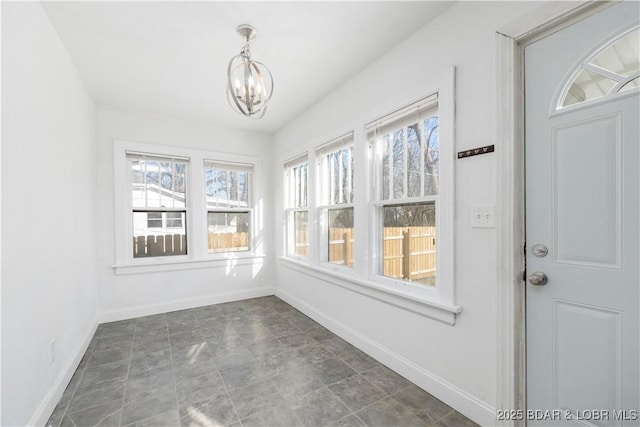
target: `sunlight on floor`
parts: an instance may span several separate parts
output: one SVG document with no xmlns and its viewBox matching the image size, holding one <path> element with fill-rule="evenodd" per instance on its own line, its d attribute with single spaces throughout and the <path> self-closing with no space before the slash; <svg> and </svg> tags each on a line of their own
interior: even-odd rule
<svg viewBox="0 0 640 427">
<path fill-rule="evenodd" d="M 203 426 L 212 427 L 225 427 L 216 421 L 211 419 L 195 408 L 190 407 L 186 410 L 191 418 L 191 422 L 189 424 L 190 427 L 205 427 Z"/>
<path fill-rule="evenodd" d="M 204 342 L 199 344 L 193 345 L 190 349 L 188 353 L 189 359 L 189 364 L 194 364 L 198 359 L 199 354 L 202 352 L 206 345 L 206 342 Z"/>
</svg>

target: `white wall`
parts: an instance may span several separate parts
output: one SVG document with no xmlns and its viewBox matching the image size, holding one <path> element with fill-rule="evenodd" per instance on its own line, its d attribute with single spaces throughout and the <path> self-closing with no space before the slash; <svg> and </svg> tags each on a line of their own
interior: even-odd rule
<svg viewBox="0 0 640 427">
<path fill-rule="evenodd" d="M 496 388 L 496 332 L 497 246 L 495 229 L 472 229 L 470 225 L 471 205 L 491 205 L 496 203 L 496 154 L 490 154 L 456 161 L 455 277 L 456 303 L 464 308 L 453 327 L 331 284 L 331 278 L 321 281 L 279 263 L 277 269 L 278 294 L 434 394 L 482 424 L 495 424 Z M 457 4 L 275 134 L 277 152 L 274 160 L 279 161 L 313 147 L 323 135 L 329 138 L 347 130 L 360 127 L 377 117 L 371 115 L 371 106 L 391 104 L 394 99 L 411 93 L 414 89 L 449 67 L 456 66 L 456 151 L 495 143 L 495 32 L 540 5 L 536 3 L 510 2 L 464 2 Z M 282 235 L 282 196 L 276 199 L 276 235 Z M 364 155 L 354 160 L 358 168 L 365 164 L 363 141 L 356 141 L 356 152 Z M 366 183 L 356 183 L 356 192 L 367 192 Z M 283 239 L 278 239 L 277 253 L 284 254 Z M 367 232 L 356 230 L 356 239 Z M 275 173 L 276 179 L 282 180 L 281 170 Z M 365 204 L 355 209 L 369 209 Z M 415 93 L 414 98 L 427 94 Z"/>
<path fill-rule="evenodd" d="M 2 248 L 3 258 L 2 281 L 2 425 L 23 425 L 45 422 L 72 374 L 96 325 L 97 299 L 96 249 L 93 197 L 95 177 L 93 170 L 95 156 L 94 143 L 95 107 L 67 53 L 39 3 L 14 3 L 2 2 L 2 206 Z M 56 359 L 49 364 L 49 348 L 51 339 L 55 339 Z"/>
<path fill-rule="evenodd" d="M 190 122 L 176 118 L 137 112 L 124 111 L 105 106 L 97 106 L 96 143 L 98 162 L 96 166 L 97 180 L 96 205 L 97 221 L 99 292 L 100 321 L 107 321 L 269 294 L 273 294 L 273 252 L 269 248 L 273 247 L 271 226 L 258 231 L 264 236 L 263 243 L 267 257 L 245 260 L 236 265 L 224 261 L 213 267 L 155 273 L 131 274 L 116 274 L 113 268 L 115 260 L 113 140 L 140 142 L 256 156 L 263 160 L 264 174 L 263 180 L 264 188 L 270 189 L 272 137 L 267 134 L 219 128 L 206 124 Z M 270 197 L 261 195 L 265 216 L 263 224 L 267 225 L 273 223 L 272 209 L 266 209 Z"/>
</svg>

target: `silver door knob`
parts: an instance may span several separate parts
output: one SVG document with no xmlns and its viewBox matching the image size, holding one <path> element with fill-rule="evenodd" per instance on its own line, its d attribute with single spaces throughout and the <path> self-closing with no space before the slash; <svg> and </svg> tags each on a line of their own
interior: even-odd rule
<svg viewBox="0 0 640 427">
<path fill-rule="evenodd" d="M 548 278 L 546 274 L 538 271 L 533 273 L 529 276 L 529 281 L 532 285 L 537 286 L 543 286 L 547 284 L 548 282 Z"/>
</svg>

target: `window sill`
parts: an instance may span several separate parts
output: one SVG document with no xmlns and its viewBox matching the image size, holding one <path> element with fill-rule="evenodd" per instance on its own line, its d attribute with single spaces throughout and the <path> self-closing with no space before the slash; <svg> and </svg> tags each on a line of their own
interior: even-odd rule
<svg viewBox="0 0 640 427">
<path fill-rule="evenodd" d="M 233 266 L 253 265 L 258 259 L 261 263 L 265 255 L 248 254 L 234 255 L 226 255 L 223 257 L 219 255 L 214 258 L 209 258 L 191 259 L 184 257 L 177 259 L 172 259 L 167 257 L 141 260 L 140 262 L 133 262 L 129 264 L 114 265 L 113 268 L 116 275 L 121 275 L 140 274 L 162 272 L 211 268 L 219 268 Z"/>
<path fill-rule="evenodd" d="M 445 304 L 414 293 L 404 292 L 397 289 L 393 289 L 375 282 L 358 279 L 337 271 L 309 265 L 294 259 L 284 256 L 280 256 L 281 265 L 285 267 L 313 277 L 326 282 L 378 300 L 415 313 L 454 326 L 456 319 L 456 315 L 462 312 L 462 306 Z"/>
</svg>

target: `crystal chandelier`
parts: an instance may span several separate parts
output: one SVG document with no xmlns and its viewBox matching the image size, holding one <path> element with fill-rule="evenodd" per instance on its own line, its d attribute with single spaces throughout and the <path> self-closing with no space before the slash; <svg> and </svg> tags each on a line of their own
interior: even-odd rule
<svg viewBox="0 0 640 427">
<path fill-rule="evenodd" d="M 234 56 L 229 63 L 228 70 L 227 99 L 233 109 L 246 116 L 258 119 L 264 116 L 267 105 L 273 93 L 273 77 L 268 68 L 260 62 L 251 60 L 250 41 L 256 38 L 257 30 L 249 25 L 241 25 L 237 27 L 237 31 L 245 40 L 245 44 L 238 55 Z"/>
</svg>

